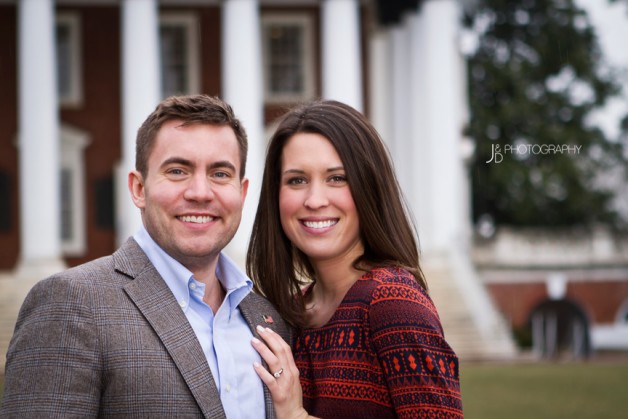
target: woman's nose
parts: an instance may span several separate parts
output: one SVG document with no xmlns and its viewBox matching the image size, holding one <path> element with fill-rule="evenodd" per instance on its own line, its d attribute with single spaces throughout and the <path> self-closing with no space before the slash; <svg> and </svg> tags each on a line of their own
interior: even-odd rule
<svg viewBox="0 0 628 419">
<path fill-rule="evenodd" d="M 308 194 L 304 203 L 305 206 L 311 209 L 316 209 L 327 206 L 329 203 L 326 187 L 320 184 L 312 183 L 308 191 Z"/>
</svg>

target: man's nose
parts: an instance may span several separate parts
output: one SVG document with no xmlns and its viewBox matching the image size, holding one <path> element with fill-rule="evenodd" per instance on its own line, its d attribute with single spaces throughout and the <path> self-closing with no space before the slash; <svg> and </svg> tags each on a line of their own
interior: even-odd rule
<svg viewBox="0 0 628 419">
<path fill-rule="evenodd" d="M 184 197 L 189 200 L 198 201 L 207 201 L 213 199 L 214 195 L 213 186 L 208 176 L 199 174 L 200 175 L 195 175 L 190 179 L 185 192 Z"/>
</svg>

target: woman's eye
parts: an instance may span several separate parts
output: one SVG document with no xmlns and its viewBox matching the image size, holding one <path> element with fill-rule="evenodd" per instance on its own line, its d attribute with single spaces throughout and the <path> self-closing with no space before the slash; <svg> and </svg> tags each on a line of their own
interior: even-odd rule
<svg viewBox="0 0 628 419">
<path fill-rule="evenodd" d="M 346 177 L 343 175 L 335 175 L 330 178 L 331 182 L 338 183 L 346 182 Z"/>
<path fill-rule="evenodd" d="M 287 184 L 292 185 L 300 185 L 306 183 L 304 178 L 296 177 L 292 178 L 290 178 L 287 180 Z"/>
</svg>

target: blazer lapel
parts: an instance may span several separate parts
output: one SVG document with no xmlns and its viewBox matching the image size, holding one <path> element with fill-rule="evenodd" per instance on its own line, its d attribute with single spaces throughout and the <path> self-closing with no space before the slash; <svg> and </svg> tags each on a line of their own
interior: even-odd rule
<svg viewBox="0 0 628 419">
<path fill-rule="evenodd" d="M 213 418 L 225 418 L 226 416 L 220 400 L 220 396 L 200 344 L 192 328 L 169 288 L 135 241 L 131 239 L 114 255 L 116 270 L 133 278 L 124 288 L 127 294 L 147 320 L 163 343 L 190 389 L 205 416 Z"/>
<path fill-rule="evenodd" d="M 255 303 L 254 300 L 254 296 L 251 292 L 244 298 L 238 306 L 244 318 L 248 324 L 254 336 L 257 336 L 256 326 L 261 325 L 265 327 L 274 327 L 268 324 L 264 324 L 264 315 L 268 313 L 262 313 Z M 266 419 L 272 419 L 276 418 L 271 395 L 267 386 L 263 383 L 263 387 L 265 403 Z M 268 369 L 266 362 L 262 359 L 262 364 Z"/>
</svg>

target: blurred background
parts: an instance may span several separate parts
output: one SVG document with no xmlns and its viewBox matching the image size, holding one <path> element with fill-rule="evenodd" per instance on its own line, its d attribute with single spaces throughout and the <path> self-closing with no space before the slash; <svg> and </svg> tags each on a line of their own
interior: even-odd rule
<svg viewBox="0 0 628 419">
<path fill-rule="evenodd" d="M 500 410 L 488 411 L 484 391 L 511 391 L 499 397 L 510 417 L 611 417 L 628 408 L 624 395 L 628 389 L 628 37 L 628 2 L 618 0 L 269 0 L 0 0 L 0 354 L 0 376 L 20 304 L 33 283 L 50 274 L 111 253 L 140 226 L 139 213 L 127 195 L 126 175 L 134 166 L 135 132 L 161 99 L 174 94 L 201 93 L 220 96 L 232 105 L 248 131 L 250 146 L 247 174 L 251 183 L 241 228 L 226 251 L 242 265 L 257 202 L 266 143 L 277 119 L 291 105 L 313 98 L 338 99 L 366 113 L 387 143 L 403 190 L 418 227 L 424 269 L 448 339 L 462 360 L 463 395 L 468 417 L 504 417 Z M 526 400 L 523 394 L 547 395 L 546 384 L 554 397 Z M 550 404 L 556 411 L 533 410 Z M 576 390 L 575 381 L 590 385 Z"/>
</svg>

